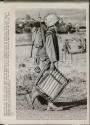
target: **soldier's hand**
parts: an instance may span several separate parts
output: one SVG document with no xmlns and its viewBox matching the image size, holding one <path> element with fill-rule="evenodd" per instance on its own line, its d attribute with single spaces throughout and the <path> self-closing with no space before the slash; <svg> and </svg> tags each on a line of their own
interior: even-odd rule
<svg viewBox="0 0 90 125">
<path fill-rule="evenodd" d="M 55 67 L 54 63 L 51 63 L 50 70 L 54 70 L 55 68 Z"/>
</svg>

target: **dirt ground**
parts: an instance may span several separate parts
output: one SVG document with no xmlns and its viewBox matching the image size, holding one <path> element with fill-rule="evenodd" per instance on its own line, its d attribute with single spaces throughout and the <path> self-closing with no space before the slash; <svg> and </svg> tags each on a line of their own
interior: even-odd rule
<svg viewBox="0 0 90 125">
<path fill-rule="evenodd" d="M 17 119 L 49 119 L 47 120 L 54 119 L 62 120 L 64 119 L 73 120 L 71 119 L 78 120 L 82 120 L 86 119 L 87 115 L 87 84 L 86 63 L 86 53 L 73 55 L 73 60 L 72 62 L 67 61 L 59 62 L 58 67 L 58 68 L 66 77 L 71 79 L 72 81 L 67 85 L 62 94 L 57 100 L 56 98 L 56 105 L 59 106 L 63 107 L 63 110 L 59 111 L 50 111 L 42 110 L 42 106 L 38 100 L 35 101 L 35 105 L 36 109 L 32 111 L 32 107 L 30 101 L 31 100 L 27 101 L 28 95 L 25 94 L 25 89 L 31 91 L 32 89 L 32 79 L 36 79 L 34 78 L 36 77 L 34 73 L 35 73 L 33 69 L 34 69 L 35 65 L 33 62 L 33 59 L 30 58 L 28 53 L 27 56 L 23 55 L 20 57 L 20 51 L 17 51 L 21 48 L 16 47 L 16 61 L 17 60 L 16 64 L 17 70 L 16 69 L 17 93 L 17 99 L 16 103 L 17 113 Z M 43 109 L 46 109 L 47 105 L 45 105 L 44 104 Z M 24 89 L 23 90 L 19 88 L 21 87 L 22 88 L 23 85 Z M 24 48 L 24 46 L 22 49 L 22 53 Z M 28 51 L 30 51 L 29 48 Z"/>
<path fill-rule="evenodd" d="M 86 114 L 87 114 L 86 106 L 84 105 L 80 106 L 77 106 L 72 108 L 68 108 L 64 110 L 60 111 L 56 112 L 58 111 L 50 111 L 46 112 L 48 111 L 42 111 L 44 112 L 40 111 L 33 110 L 35 111 L 31 110 L 26 110 L 28 111 L 24 110 L 25 111 L 21 110 L 23 111 L 17 111 L 17 119 L 30 120 L 28 119 L 33 120 L 42 120 L 40 119 L 45 120 L 85 120 L 87 116 Z"/>
</svg>

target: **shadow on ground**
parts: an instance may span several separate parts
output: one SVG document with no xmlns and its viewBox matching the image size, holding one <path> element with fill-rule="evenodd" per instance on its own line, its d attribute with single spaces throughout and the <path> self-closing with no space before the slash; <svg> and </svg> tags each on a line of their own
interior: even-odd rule
<svg viewBox="0 0 90 125">
<path fill-rule="evenodd" d="M 81 100 L 69 102 L 55 102 L 55 105 L 59 107 L 62 106 L 63 106 L 63 110 L 68 110 L 74 107 L 80 106 L 83 105 L 87 105 L 87 99 L 83 99 Z"/>
<path fill-rule="evenodd" d="M 70 102 L 54 102 L 54 104 L 58 107 L 63 107 L 63 110 L 69 110 L 75 107 L 81 106 L 85 106 L 86 108 L 87 103 L 87 99 L 81 99 L 83 100 L 79 100 Z M 48 102 L 46 100 L 39 96 L 39 98 L 37 98 L 38 103 L 37 101 L 36 104 L 37 105 L 33 105 L 37 108 L 35 109 L 39 108 L 42 109 L 46 109 L 46 108 L 48 104 Z"/>
</svg>

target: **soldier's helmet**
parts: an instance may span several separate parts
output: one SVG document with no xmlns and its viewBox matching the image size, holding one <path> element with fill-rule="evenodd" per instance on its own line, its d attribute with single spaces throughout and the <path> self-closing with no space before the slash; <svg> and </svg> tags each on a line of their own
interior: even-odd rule
<svg viewBox="0 0 90 125">
<path fill-rule="evenodd" d="M 48 27 L 55 25 L 59 20 L 59 17 L 57 15 L 53 14 L 49 14 L 49 15 L 45 17 L 45 22 Z"/>
</svg>

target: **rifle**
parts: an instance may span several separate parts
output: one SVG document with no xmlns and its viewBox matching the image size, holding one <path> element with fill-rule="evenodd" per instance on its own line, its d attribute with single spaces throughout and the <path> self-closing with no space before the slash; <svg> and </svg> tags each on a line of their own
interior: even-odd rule
<svg viewBox="0 0 90 125">
<path fill-rule="evenodd" d="M 32 58 L 33 50 L 33 45 L 31 45 L 31 53 L 30 58 Z"/>
<path fill-rule="evenodd" d="M 34 45 L 32 43 L 31 48 L 31 53 L 30 57 L 32 58 L 33 50 Z M 32 42 L 34 42 L 33 40 Z M 32 33 L 32 35 L 33 35 L 33 34 Z"/>
<path fill-rule="evenodd" d="M 44 45 L 45 43 L 45 35 L 44 30 L 41 24 L 41 17 L 39 12 L 39 17 L 40 21 L 39 19 L 40 23 L 40 26 L 41 34 L 43 42 Z"/>
</svg>

